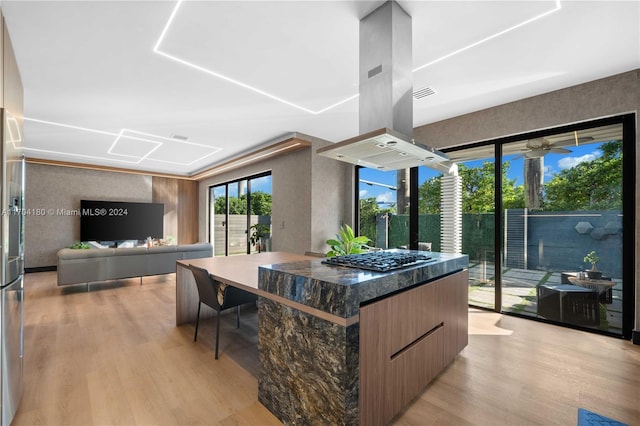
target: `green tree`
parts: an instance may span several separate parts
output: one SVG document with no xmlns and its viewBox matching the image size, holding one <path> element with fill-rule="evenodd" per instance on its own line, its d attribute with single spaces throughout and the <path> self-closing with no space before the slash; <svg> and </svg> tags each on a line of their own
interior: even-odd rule
<svg viewBox="0 0 640 426">
<path fill-rule="evenodd" d="M 604 155 L 593 160 L 582 162 L 570 168 L 562 170 L 544 185 L 544 211 L 596 210 L 616 210 L 622 208 L 622 141 L 611 141 L 602 144 L 600 148 Z"/>
<path fill-rule="evenodd" d="M 260 215 L 271 215 L 272 195 L 261 191 L 257 191 L 252 193 L 251 198 L 251 214 Z M 229 214 L 247 214 L 247 198 L 245 194 L 243 194 L 239 197 L 231 196 L 229 198 Z M 215 200 L 214 207 L 214 214 L 225 214 L 226 208 L 225 197 L 220 197 Z"/>
<path fill-rule="evenodd" d="M 247 208 L 246 199 L 244 195 L 239 198 L 234 196 L 228 196 L 229 214 L 247 214 Z M 220 197 L 215 200 L 214 208 L 215 214 L 225 214 L 226 208 L 225 197 Z"/>
<path fill-rule="evenodd" d="M 258 215 L 271 215 L 272 210 L 272 195 L 262 191 L 256 191 L 251 193 L 251 214 Z"/>
<path fill-rule="evenodd" d="M 462 179 L 462 213 L 474 213 L 491 212 L 495 211 L 494 198 L 494 186 L 495 166 L 494 162 L 486 161 L 477 167 L 469 167 L 464 164 L 458 164 L 459 175 Z M 441 177 L 439 176 L 426 180 L 419 188 L 419 213 L 424 214 L 440 213 Z M 502 169 L 502 187 L 503 207 L 508 208 L 524 208 L 524 189 L 522 185 L 516 187 L 516 179 L 510 180 L 507 176 L 510 166 L 510 162 L 504 162 Z"/>
<path fill-rule="evenodd" d="M 462 213 L 468 213 L 493 212 L 495 208 L 494 197 L 494 177 L 495 169 L 494 162 L 486 161 L 479 167 L 469 167 L 463 164 L 459 164 L 459 174 L 462 179 Z"/>
<path fill-rule="evenodd" d="M 425 181 L 418 189 L 419 205 L 418 209 L 420 214 L 436 214 L 440 213 L 441 183 L 441 175 L 436 177 L 433 177 Z"/>
</svg>

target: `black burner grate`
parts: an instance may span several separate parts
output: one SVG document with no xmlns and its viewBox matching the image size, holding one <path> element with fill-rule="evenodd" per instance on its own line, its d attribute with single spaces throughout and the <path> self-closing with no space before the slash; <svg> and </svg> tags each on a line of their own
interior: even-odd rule
<svg viewBox="0 0 640 426">
<path fill-rule="evenodd" d="M 378 251 L 376 252 L 371 252 L 326 258 L 322 263 L 339 266 L 343 266 L 382 272 L 398 269 L 415 265 L 429 261 L 432 257 L 416 252 L 394 252 Z"/>
</svg>

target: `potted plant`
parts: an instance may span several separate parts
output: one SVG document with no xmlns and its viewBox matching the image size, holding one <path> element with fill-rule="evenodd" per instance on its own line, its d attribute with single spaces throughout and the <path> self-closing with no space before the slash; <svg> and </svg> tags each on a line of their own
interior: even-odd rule
<svg viewBox="0 0 640 426">
<path fill-rule="evenodd" d="M 598 270 L 596 266 L 600 259 L 597 255 L 595 251 L 591 251 L 584 257 L 583 262 L 591 264 L 591 269 L 586 271 L 588 278 L 593 279 L 600 279 L 602 276 L 602 272 Z"/>
<path fill-rule="evenodd" d="M 331 249 L 326 256 L 331 257 L 350 254 L 356 254 L 366 252 L 368 248 L 366 244 L 370 241 L 368 237 L 364 236 L 355 236 L 354 232 L 350 226 L 345 224 L 341 228 L 335 239 L 329 239 L 325 242 L 331 247 Z"/>
<path fill-rule="evenodd" d="M 84 242 L 76 242 L 70 246 L 68 247 L 71 249 L 90 249 L 91 247 L 90 245 Z"/>
<path fill-rule="evenodd" d="M 250 237 L 250 242 L 252 246 L 256 247 L 259 253 L 260 253 L 262 249 L 266 249 L 266 245 L 264 240 L 269 236 L 270 232 L 270 228 L 263 224 L 255 224 L 250 227 L 251 232 Z"/>
</svg>

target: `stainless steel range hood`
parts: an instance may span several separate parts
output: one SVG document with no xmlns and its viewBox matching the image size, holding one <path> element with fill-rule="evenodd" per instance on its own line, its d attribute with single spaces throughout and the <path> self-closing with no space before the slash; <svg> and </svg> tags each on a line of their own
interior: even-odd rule
<svg viewBox="0 0 640 426">
<path fill-rule="evenodd" d="M 359 136 L 317 150 L 317 154 L 354 164 L 381 170 L 394 170 L 432 164 L 449 160 L 446 155 L 426 146 L 413 141 L 412 25 L 410 16 L 394 1 L 388 1 L 360 21 L 359 96 Z"/>
<path fill-rule="evenodd" d="M 409 168 L 422 165 L 427 165 L 448 160 L 446 155 L 432 148 L 412 142 L 407 136 L 387 128 L 382 128 L 327 147 L 317 149 L 317 154 L 353 164 L 385 171 Z"/>
</svg>

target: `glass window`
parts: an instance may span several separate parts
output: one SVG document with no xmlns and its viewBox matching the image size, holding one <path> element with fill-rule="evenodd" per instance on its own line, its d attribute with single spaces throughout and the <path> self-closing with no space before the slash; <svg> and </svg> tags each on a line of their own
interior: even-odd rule
<svg viewBox="0 0 640 426">
<path fill-rule="evenodd" d="M 369 237 L 371 246 L 385 249 L 403 247 L 408 249 L 409 241 L 409 169 L 389 171 L 382 171 L 363 167 L 358 169 L 359 210 L 358 215 L 358 235 Z"/>
<path fill-rule="evenodd" d="M 210 188 L 210 240 L 214 246 L 214 256 L 224 255 L 245 254 L 271 250 L 271 207 L 272 203 L 271 190 L 271 174 L 263 174 L 218 185 Z"/>
</svg>

